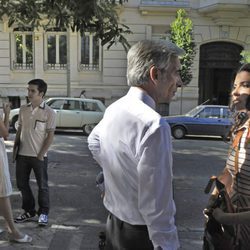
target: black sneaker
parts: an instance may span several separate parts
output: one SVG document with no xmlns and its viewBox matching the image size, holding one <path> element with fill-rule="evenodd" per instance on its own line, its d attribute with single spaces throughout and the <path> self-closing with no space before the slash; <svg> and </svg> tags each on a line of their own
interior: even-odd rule
<svg viewBox="0 0 250 250">
<path fill-rule="evenodd" d="M 35 219 L 36 214 L 32 214 L 28 212 L 26 212 L 16 217 L 14 220 L 15 223 L 22 223 L 28 221 L 33 221 L 34 217 Z"/>
</svg>

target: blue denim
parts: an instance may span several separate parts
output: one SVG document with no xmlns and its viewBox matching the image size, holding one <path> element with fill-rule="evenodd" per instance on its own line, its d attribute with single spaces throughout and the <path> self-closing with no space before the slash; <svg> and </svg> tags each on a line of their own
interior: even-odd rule
<svg viewBox="0 0 250 250">
<path fill-rule="evenodd" d="M 34 157 L 18 155 L 16 162 L 16 174 L 17 188 L 21 191 L 22 197 L 22 209 L 29 213 L 34 214 L 36 210 L 35 207 L 35 199 L 29 183 L 31 171 L 33 169 L 36 180 L 38 187 L 38 203 L 39 207 L 38 214 L 49 214 L 49 194 L 48 179 L 48 175 L 47 171 L 48 161 L 47 157 L 44 158 L 44 161 L 40 161 L 38 158 Z"/>
</svg>

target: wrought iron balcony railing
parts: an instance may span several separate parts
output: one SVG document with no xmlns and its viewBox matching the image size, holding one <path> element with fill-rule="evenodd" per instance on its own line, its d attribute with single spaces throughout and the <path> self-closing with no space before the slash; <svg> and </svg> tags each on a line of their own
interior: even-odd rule
<svg viewBox="0 0 250 250">
<path fill-rule="evenodd" d="M 13 69 L 16 70 L 33 70 L 33 63 L 18 63 L 14 61 L 13 62 Z"/>
<path fill-rule="evenodd" d="M 79 64 L 79 71 L 99 71 L 100 69 L 99 64 Z"/>
<path fill-rule="evenodd" d="M 45 66 L 45 70 L 66 70 L 67 68 L 67 64 L 57 63 L 46 63 Z"/>
</svg>

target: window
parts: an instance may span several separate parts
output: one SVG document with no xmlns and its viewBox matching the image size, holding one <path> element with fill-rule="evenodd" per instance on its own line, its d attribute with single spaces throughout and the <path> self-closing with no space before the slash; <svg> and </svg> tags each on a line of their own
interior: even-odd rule
<svg viewBox="0 0 250 250">
<path fill-rule="evenodd" d="M 28 70 L 33 69 L 33 37 L 32 33 L 26 32 L 14 32 L 13 37 L 14 35 L 13 54 L 13 58 L 12 56 L 13 64 L 13 69 L 15 69 Z"/>
<path fill-rule="evenodd" d="M 66 110 L 80 110 L 80 105 L 79 101 L 70 100 L 66 100 L 66 101 L 63 106 L 63 109 Z"/>
<path fill-rule="evenodd" d="M 219 118 L 220 116 L 220 108 L 205 108 L 204 110 L 199 113 L 199 117 L 202 118 Z"/>
<path fill-rule="evenodd" d="M 221 110 L 222 114 L 222 118 L 228 118 L 232 117 L 232 111 L 231 113 L 230 109 L 226 108 L 222 108 Z"/>
<path fill-rule="evenodd" d="M 97 104 L 98 103 L 90 102 L 82 102 L 82 109 L 85 111 L 95 111 L 99 112 L 101 111 Z"/>
<path fill-rule="evenodd" d="M 62 107 L 64 103 L 64 99 L 60 99 L 56 100 L 52 100 L 46 103 L 53 109 L 61 109 L 61 107 Z"/>
<path fill-rule="evenodd" d="M 46 69 L 55 70 L 66 69 L 67 67 L 67 37 L 66 33 L 58 32 L 47 32 L 46 36 L 46 40 L 45 45 L 46 43 L 45 53 Z"/>
<path fill-rule="evenodd" d="M 101 55 L 100 48 L 101 48 L 100 44 L 100 40 L 94 35 L 89 33 L 85 33 L 84 35 L 80 37 L 80 56 L 81 54 L 80 63 L 80 70 L 88 70 L 99 71 L 100 69 L 100 53 Z"/>
</svg>

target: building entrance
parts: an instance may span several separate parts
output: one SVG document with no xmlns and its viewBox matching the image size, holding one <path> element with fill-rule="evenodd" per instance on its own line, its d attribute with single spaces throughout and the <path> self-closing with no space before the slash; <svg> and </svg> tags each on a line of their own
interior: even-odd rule
<svg viewBox="0 0 250 250">
<path fill-rule="evenodd" d="M 236 71 L 239 67 L 241 58 L 240 54 L 244 47 L 233 43 L 223 42 L 214 42 L 212 43 L 205 44 L 200 47 L 200 57 L 199 80 L 199 104 L 206 102 L 206 104 L 211 104 L 228 105 L 230 100 L 230 95 L 232 84 Z"/>
</svg>

